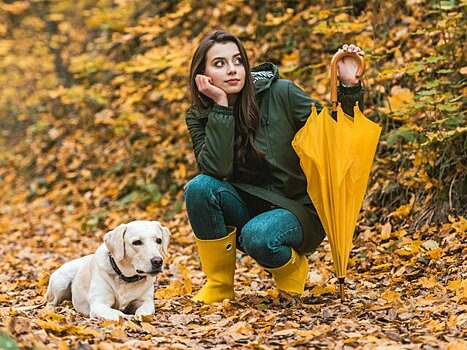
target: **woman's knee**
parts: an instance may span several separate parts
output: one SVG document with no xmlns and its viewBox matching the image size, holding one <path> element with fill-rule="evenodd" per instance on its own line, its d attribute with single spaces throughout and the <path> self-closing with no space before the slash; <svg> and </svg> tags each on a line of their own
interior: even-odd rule
<svg viewBox="0 0 467 350">
<path fill-rule="evenodd" d="M 208 175 L 203 174 L 199 174 L 188 182 L 185 188 L 184 194 L 186 202 L 194 201 L 198 201 L 211 195 L 212 190 L 219 187 L 221 183 L 221 181 L 215 178 Z"/>
<path fill-rule="evenodd" d="M 239 239 L 239 244 L 243 247 L 244 251 L 260 264 L 265 267 L 276 267 L 281 266 L 289 260 L 291 255 L 291 249 L 299 245 L 302 239 L 302 232 L 300 224 L 296 218 L 289 212 L 283 209 L 275 209 L 275 210 L 264 213 L 249 221 L 242 229 Z"/>
<path fill-rule="evenodd" d="M 274 254 L 276 248 L 275 246 L 275 240 L 271 234 L 272 230 L 276 229 L 264 223 L 262 224 L 252 222 L 248 222 L 242 229 L 239 239 L 241 245 L 247 254 L 260 263 L 271 258 Z"/>
</svg>

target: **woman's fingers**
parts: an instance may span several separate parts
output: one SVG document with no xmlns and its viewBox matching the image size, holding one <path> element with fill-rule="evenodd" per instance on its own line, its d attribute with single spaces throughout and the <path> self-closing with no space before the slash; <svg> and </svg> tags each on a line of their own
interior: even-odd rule
<svg viewBox="0 0 467 350">
<path fill-rule="evenodd" d="M 206 77 L 208 76 L 198 75 L 195 77 L 195 81 L 199 91 L 203 93 L 206 92 L 209 85 L 207 84 L 210 84 L 209 81 L 210 78 Z"/>
<path fill-rule="evenodd" d="M 221 99 L 225 93 L 222 89 L 216 86 L 212 83 L 212 79 L 210 77 L 200 74 L 196 76 L 195 77 L 195 82 L 197 86 L 199 92 L 212 99 L 217 103 L 218 103 L 220 97 Z"/>
<path fill-rule="evenodd" d="M 365 56 L 364 50 L 363 52 L 358 46 L 357 46 L 353 44 L 347 45 L 349 44 L 344 44 L 338 51 L 352 52 L 357 54 L 361 56 Z"/>
</svg>

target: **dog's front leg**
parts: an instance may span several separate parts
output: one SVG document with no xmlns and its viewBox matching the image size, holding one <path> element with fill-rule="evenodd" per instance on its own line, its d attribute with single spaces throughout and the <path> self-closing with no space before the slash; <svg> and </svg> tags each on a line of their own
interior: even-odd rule
<svg viewBox="0 0 467 350">
<path fill-rule="evenodd" d="M 90 317 L 95 318 L 102 318 L 107 320 L 118 321 L 119 321 L 120 317 L 125 318 L 126 315 L 122 312 L 118 310 L 114 309 L 111 308 L 109 304 L 104 303 L 100 301 L 95 301 L 97 302 L 93 302 L 90 306 Z"/>
<path fill-rule="evenodd" d="M 112 308 L 116 301 L 114 292 L 104 279 L 99 278 L 97 277 L 91 282 L 88 296 L 89 308 L 89 313 L 90 317 L 107 319 L 108 320 L 119 321 L 120 317 L 125 317 L 125 314 L 119 310 Z"/>
<path fill-rule="evenodd" d="M 153 315 L 155 311 L 154 304 L 154 285 L 151 285 L 143 296 L 143 302 L 138 308 L 135 313 L 135 319 L 140 320 L 142 320 L 142 317 L 145 316 Z"/>
<path fill-rule="evenodd" d="M 135 314 L 135 318 L 138 320 L 142 320 L 142 317 L 145 316 L 153 315 L 155 311 L 154 305 L 154 301 L 151 299 L 149 300 L 144 300 L 143 304 L 136 310 Z"/>
</svg>

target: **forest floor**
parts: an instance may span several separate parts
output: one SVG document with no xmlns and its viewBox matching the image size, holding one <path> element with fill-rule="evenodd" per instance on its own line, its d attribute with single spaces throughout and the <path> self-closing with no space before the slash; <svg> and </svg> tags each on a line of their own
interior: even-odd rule
<svg viewBox="0 0 467 350">
<path fill-rule="evenodd" d="M 301 299 L 286 299 L 278 297 L 271 278 L 248 257 L 238 252 L 235 284 L 236 300 L 204 305 L 194 303 L 189 299 L 204 283 L 192 234 L 185 216 L 180 214 L 171 222 L 172 238 L 166 269 L 158 276 L 155 298 L 156 311 L 154 317 L 142 321 L 123 320 L 119 323 L 86 318 L 73 310 L 71 303 L 67 302 L 56 308 L 46 307 L 44 297 L 49 275 L 64 262 L 94 251 L 101 242 L 100 238 L 105 232 L 88 233 L 77 239 L 76 229 L 64 229 L 51 213 L 50 219 L 33 226 L 24 222 L 23 228 L 19 227 L 20 217 L 12 219 L 17 228 L 1 235 L 0 260 L 0 333 L 0 348 L 15 349 L 15 340 L 19 348 L 50 349 L 143 349 L 152 348 L 175 349 L 354 349 L 465 349 L 467 345 L 465 338 L 467 322 L 467 275 L 465 234 L 466 220 L 462 218 L 440 226 L 425 227 L 409 237 L 405 231 L 392 232 L 390 225 L 379 227 L 361 227 L 352 252 L 346 285 L 347 300 L 342 303 L 337 292 L 329 245 L 326 240 L 309 258 L 310 270 L 305 293 Z M 16 207 L 16 213 L 22 212 L 25 220 L 28 212 L 27 206 Z M 9 339 L 13 347 L 6 347 Z"/>
</svg>

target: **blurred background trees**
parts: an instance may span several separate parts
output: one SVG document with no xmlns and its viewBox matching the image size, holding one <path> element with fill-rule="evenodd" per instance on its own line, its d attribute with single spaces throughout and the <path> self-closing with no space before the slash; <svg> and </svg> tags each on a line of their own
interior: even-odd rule
<svg viewBox="0 0 467 350">
<path fill-rule="evenodd" d="M 329 100 L 329 63 L 333 53 L 344 43 L 354 43 L 365 49 L 368 67 L 364 80 L 366 95 L 366 114 L 384 127 L 362 215 L 363 222 L 372 225 L 390 224 L 414 230 L 466 214 L 466 124 L 465 109 L 466 79 L 464 3 L 457 1 L 398 0 L 390 3 L 377 0 L 367 1 L 195 1 L 65 0 L 1 1 L 0 5 L 0 161 L 1 197 L 0 228 L 5 231 L 13 230 L 25 220 L 50 218 L 85 231 L 139 218 L 162 218 L 168 221 L 183 210 L 183 186 L 197 171 L 184 119 L 189 103 L 188 77 L 190 60 L 199 39 L 210 30 L 223 28 L 239 36 L 247 48 L 253 65 L 269 60 L 279 65 L 282 77 L 293 80 L 322 102 Z"/>
</svg>

